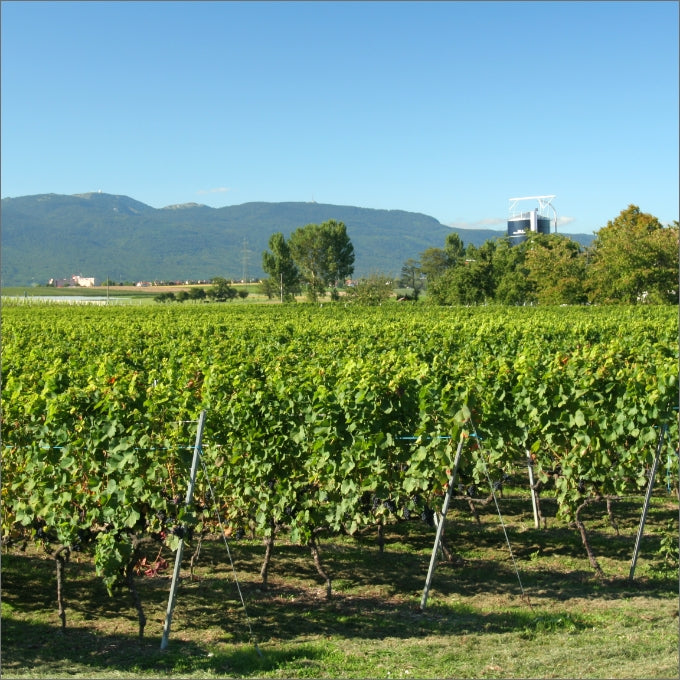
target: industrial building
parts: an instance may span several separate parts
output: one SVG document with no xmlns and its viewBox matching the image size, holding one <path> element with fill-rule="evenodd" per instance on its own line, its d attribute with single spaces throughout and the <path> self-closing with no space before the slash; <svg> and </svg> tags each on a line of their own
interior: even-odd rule
<svg viewBox="0 0 680 680">
<path fill-rule="evenodd" d="M 525 241 L 530 233 L 536 233 L 547 234 L 551 233 L 551 227 L 556 233 L 557 223 L 557 217 L 555 209 L 552 204 L 555 195 L 548 195 L 544 196 L 532 196 L 509 199 L 510 203 L 509 216 L 507 224 L 507 234 L 512 245 Z M 526 210 L 521 207 L 527 208 L 526 201 L 537 201 L 538 205 L 532 209 Z M 552 217 L 549 215 L 552 210 Z"/>
</svg>

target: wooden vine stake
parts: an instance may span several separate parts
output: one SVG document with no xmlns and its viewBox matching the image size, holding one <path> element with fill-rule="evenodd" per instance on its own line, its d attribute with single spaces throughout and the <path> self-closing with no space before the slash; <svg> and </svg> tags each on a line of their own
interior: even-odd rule
<svg viewBox="0 0 680 680">
<path fill-rule="evenodd" d="M 175 603 L 176 590 L 179 579 L 184 543 L 184 537 L 182 537 L 176 552 L 174 568 L 164 626 L 160 649 L 162 651 L 167 648 L 173 611 Z M 193 457 L 190 474 L 190 478 L 185 501 L 185 505 L 189 507 L 192 501 L 198 463 L 200 453 L 202 436 L 205 420 L 205 409 L 200 414 L 198 425 Z"/>
<path fill-rule="evenodd" d="M 461 435 L 456 453 L 453 469 L 449 478 L 447 492 L 443 504 L 441 514 L 441 518 L 437 526 L 436 536 L 426 580 L 420 606 L 421 610 L 425 609 L 434 572 L 437 560 L 438 552 L 444 529 L 446 515 L 455 484 L 463 446 L 464 436 L 462 433 Z"/>
</svg>

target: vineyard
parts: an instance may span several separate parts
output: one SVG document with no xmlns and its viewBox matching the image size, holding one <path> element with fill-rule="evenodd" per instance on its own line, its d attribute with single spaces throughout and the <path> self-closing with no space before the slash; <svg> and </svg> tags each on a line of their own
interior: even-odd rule
<svg viewBox="0 0 680 680">
<path fill-rule="evenodd" d="M 677 490 L 678 320 L 676 307 L 556 308 L 438 308 L 391 305 L 373 309 L 332 304 L 225 308 L 221 306 L 78 308 L 4 306 L 2 373 L 2 539 L 7 548 L 36 541 L 54 554 L 59 574 L 71 552 L 93 553 L 97 571 L 109 591 L 122 584 L 134 589 L 134 577 L 159 566 L 148 563 L 144 546 L 154 545 L 176 550 L 183 540 L 198 553 L 203 536 L 223 532 L 230 541 L 244 537 L 264 539 L 260 576 L 265 584 L 278 537 L 308 546 L 330 597 L 333 577 L 325 568 L 318 537 L 374 531 L 379 540 L 387 526 L 422 521 L 435 527 L 458 444 L 464 442 L 454 495 L 467 501 L 473 514 L 508 484 L 528 486 L 527 463 L 531 460 L 538 521 L 547 532 L 551 529 L 541 511 L 542 498 L 555 503 L 558 518 L 572 524 L 595 572 L 603 575 L 582 517 L 585 508 L 601 501 L 615 523 L 616 499 L 644 494 L 661 433 L 665 439 L 664 483 Z M 184 505 L 198 416 L 206 411 L 199 472 L 191 505 Z M 140 636 L 144 628 L 143 604 L 138 601 Z"/>
</svg>

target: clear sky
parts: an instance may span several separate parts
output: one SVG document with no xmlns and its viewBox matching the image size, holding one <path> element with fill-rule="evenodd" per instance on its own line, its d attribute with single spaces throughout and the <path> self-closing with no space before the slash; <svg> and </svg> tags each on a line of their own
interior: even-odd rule
<svg viewBox="0 0 680 680">
<path fill-rule="evenodd" d="M 666 223 L 679 218 L 678 2 L 632 2 L 1 2 L 1 197 L 49 193 L 73 194 L 94 191 L 126 195 L 157 208 L 190 201 L 217 207 L 255 201 L 304 201 L 421 212 L 454 226 L 504 228 L 511 197 L 553 194 L 562 232 L 588 233 L 599 229 L 632 203 Z"/>
</svg>

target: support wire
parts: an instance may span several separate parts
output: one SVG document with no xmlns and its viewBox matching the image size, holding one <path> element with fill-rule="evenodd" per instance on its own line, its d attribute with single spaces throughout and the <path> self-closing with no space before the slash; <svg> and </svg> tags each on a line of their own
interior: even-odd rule
<svg viewBox="0 0 680 680">
<path fill-rule="evenodd" d="M 200 459 L 205 479 L 209 490 L 213 505 L 214 512 L 217 518 L 220 530 L 227 553 L 231 566 L 234 579 L 240 600 L 244 613 L 251 641 L 258 655 L 262 657 L 262 653 L 257 644 L 252 628 L 245 601 L 236 572 L 230 549 L 228 543 L 223 522 L 219 510 L 216 497 L 208 474 L 202 454 Z"/>
<path fill-rule="evenodd" d="M 502 515 L 495 490 L 491 479 L 488 470 L 485 453 L 482 447 L 481 439 L 477 433 L 475 426 L 471 418 L 470 423 L 472 429 L 473 435 L 477 440 L 482 459 L 484 466 L 484 471 L 491 490 L 495 505 L 508 548 L 519 585 L 522 597 L 527 603 L 531 610 L 532 606 L 528 596 L 525 591 L 522 583 L 519 570 L 511 545 L 505 524 Z"/>
</svg>

